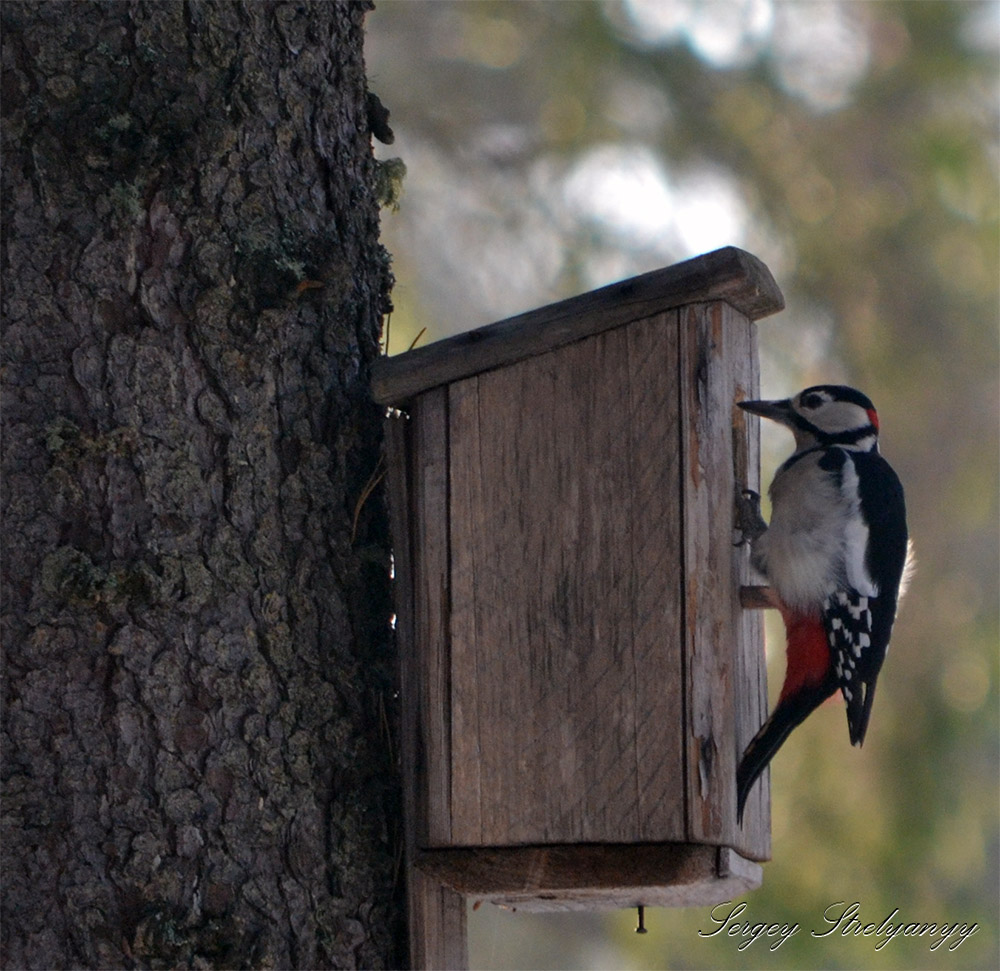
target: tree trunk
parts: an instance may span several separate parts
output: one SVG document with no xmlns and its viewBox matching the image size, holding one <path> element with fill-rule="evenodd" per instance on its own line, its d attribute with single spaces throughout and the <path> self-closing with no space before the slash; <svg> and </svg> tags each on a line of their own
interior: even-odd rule
<svg viewBox="0 0 1000 971">
<path fill-rule="evenodd" d="M 405 961 L 400 866 L 399 786 L 390 735 L 394 716 L 388 533 L 381 490 L 358 504 L 380 461 L 381 415 L 369 397 L 369 377 L 391 278 L 378 230 L 362 50 L 365 3 L 5 3 L 3 17 L 4 435 L 3 961 L 6 967 L 379 967 Z"/>
</svg>

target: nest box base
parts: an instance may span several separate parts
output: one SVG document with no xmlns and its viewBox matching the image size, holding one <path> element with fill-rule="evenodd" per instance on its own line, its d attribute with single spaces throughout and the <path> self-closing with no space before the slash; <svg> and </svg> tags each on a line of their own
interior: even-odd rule
<svg viewBox="0 0 1000 971">
<path fill-rule="evenodd" d="M 663 907 L 711 906 L 737 897 L 761 886 L 762 868 L 730 848 L 678 843 L 621 846 L 610 844 L 461 849 L 426 851 L 418 855 L 416 865 L 424 874 L 467 897 L 515 909 L 534 912 L 631 908 L 636 906 Z"/>
</svg>

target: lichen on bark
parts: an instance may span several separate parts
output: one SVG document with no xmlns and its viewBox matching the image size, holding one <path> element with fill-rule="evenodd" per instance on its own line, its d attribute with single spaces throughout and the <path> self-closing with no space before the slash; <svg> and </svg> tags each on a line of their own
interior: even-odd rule
<svg viewBox="0 0 1000 971">
<path fill-rule="evenodd" d="M 401 964 L 403 933 L 398 872 L 399 791 L 389 738 L 394 702 L 386 515 L 380 492 L 365 502 L 352 540 L 355 504 L 380 456 L 380 414 L 368 395 L 368 378 L 391 281 L 378 230 L 362 51 L 364 3 L 3 3 L 4 407 L 3 960 L 10 967 L 375 967 Z"/>
</svg>

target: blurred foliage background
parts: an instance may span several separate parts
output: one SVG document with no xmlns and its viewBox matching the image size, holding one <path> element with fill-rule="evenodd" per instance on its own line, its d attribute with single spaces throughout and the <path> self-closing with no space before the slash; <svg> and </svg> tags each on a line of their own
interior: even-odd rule
<svg viewBox="0 0 1000 971">
<path fill-rule="evenodd" d="M 748 249 L 768 264 L 786 295 L 787 311 L 760 323 L 763 395 L 781 398 L 813 382 L 844 380 L 870 393 L 882 417 L 883 450 L 905 482 L 919 568 L 900 615 L 866 747 L 850 749 L 841 704 L 826 705 L 792 736 L 772 766 L 773 857 L 742 919 L 799 924 L 801 931 L 774 952 L 760 941 L 740 952 L 733 938 L 698 936 L 715 928 L 707 909 L 649 912 L 650 934 L 636 936 L 633 913 L 532 916 L 485 906 L 470 914 L 471 961 L 474 968 L 996 968 L 1000 901 L 998 666 L 998 71 L 1000 4 L 954 0 L 864 2 L 747 0 L 535 0 L 528 2 L 381 0 L 368 22 L 369 83 L 391 111 L 397 141 L 379 156 L 401 156 L 407 169 L 397 210 L 386 209 L 382 223 L 397 275 L 389 351 L 403 351 L 425 325 L 427 342 L 730 243 Z M 894 939 L 877 951 L 873 938 L 809 935 L 827 928 L 822 913 L 838 901 L 859 903 L 863 920 L 976 923 L 979 929 L 956 950 L 930 950 L 928 939 Z M 768 628 L 772 701 L 784 671 L 782 631 Z M 765 477 L 790 449 L 791 439 L 765 428 Z"/>
</svg>

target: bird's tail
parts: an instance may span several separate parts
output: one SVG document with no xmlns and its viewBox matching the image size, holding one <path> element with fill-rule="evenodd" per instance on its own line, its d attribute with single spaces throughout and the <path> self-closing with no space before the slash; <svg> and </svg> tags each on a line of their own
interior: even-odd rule
<svg viewBox="0 0 1000 971">
<path fill-rule="evenodd" d="M 849 731 L 851 744 L 860 747 L 863 743 L 870 718 L 875 689 L 875 678 L 871 677 L 867 680 L 859 680 L 853 691 L 851 698 L 847 700 L 847 711 Z"/>
<path fill-rule="evenodd" d="M 738 820 L 741 824 L 746 802 L 752 787 L 791 732 L 814 710 L 836 690 L 836 684 L 830 685 L 825 682 L 813 688 L 803 690 L 780 701 L 759 731 L 748 745 L 741 759 L 737 772 Z"/>
<path fill-rule="evenodd" d="M 741 824 L 747 797 L 754 784 L 788 736 L 809 714 L 837 690 L 837 681 L 833 675 L 826 635 L 819 616 L 800 614 L 782 607 L 787 641 L 787 660 L 784 684 L 776 707 L 746 748 L 737 771 L 738 820 Z"/>
</svg>

